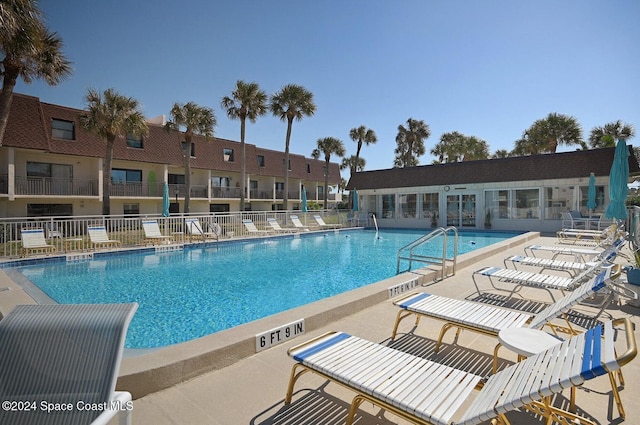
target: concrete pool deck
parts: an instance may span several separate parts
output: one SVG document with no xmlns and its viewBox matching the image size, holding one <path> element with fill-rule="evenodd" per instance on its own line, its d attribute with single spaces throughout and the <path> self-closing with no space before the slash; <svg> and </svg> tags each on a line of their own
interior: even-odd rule
<svg viewBox="0 0 640 425">
<path fill-rule="evenodd" d="M 286 354 L 287 348 L 330 330 L 341 330 L 379 343 L 388 343 L 397 310 L 389 301 L 388 288 L 416 277 L 420 278 L 425 291 L 457 298 L 471 297 L 476 291 L 470 278 L 473 270 L 485 265 L 502 265 L 503 258 L 510 254 L 522 254 L 524 246 L 531 244 L 555 245 L 556 239 L 530 233 L 459 257 L 456 275 L 434 283 L 434 271 L 422 270 L 403 275 L 340 295 L 193 341 L 140 355 L 126 357 L 122 364 L 117 388 L 133 392 L 134 398 L 133 422 L 140 424 L 203 424 L 224 425 L 247 424 L 343 424 L 353 393 L 308 373 L 297 382 L 293 404 L 285 408 L 283 401 L 293 361 Z M 580 388 L 577 398 L 579 411 L 601 424 L 620 422 L 608 379 L 601 377 Z M 470 352 L 478 369 L 488 367 L 496 340 L 469 332 L 463 332 L 459 340 L 460 345 L 452 344 L 452 335 L 448 335 L 442 353 Z M 432 355 L 436 337 L 442 323 L 424 319 L 413 333 L 411 322 L 402 323 L 398 340 Z M 301 318 L 305 319 L 305 334 L 260 352 L 255 352 L 255 335 Z M 640 360 L 636 359 L 624 368 L 626 387 L 620 392 L 627 414 L 627 423 L 633 423 L 640 412 Z M 12 305 L 34 302 L 0 271 L 0 288 L 10 286 L 12 290 L 0 292 L 0 311 L 7 313 Z M 357 424 L 402 424 L 406 422 L 368 403 L 363 403 Z M 629 317 L 637 326 L 640 309 L 626 304 L 611 306 L 606 312 L 614 317 Z M 506 415 L 514 423 L 542 423 L 531 414 L 516 412 Z M 520 295 L 534 299 L 548 301 L 548 293 L 529 288 Z M 505 361 L 514 361 L 516 355 L 503 348 L 500 352 Z M 619 263 L 626 264 L 626 260 L 620 258 Z"/>
</svg>

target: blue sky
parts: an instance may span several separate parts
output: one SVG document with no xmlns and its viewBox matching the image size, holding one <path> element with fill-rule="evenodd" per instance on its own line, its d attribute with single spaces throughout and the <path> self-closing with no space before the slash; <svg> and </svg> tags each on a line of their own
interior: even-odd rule
<svg viewBox="0 0 640 425">
<path fill-rule="evenodd" d="M 498 149 L 512 150 L 513 144 L 532 123 L 552 112 L 573 115 L 582 126 L 585 140 L 592 128 L 620 119 L 640 130 L 640 48 L 640 3 L 636 0 L 597 1 L 591 0 L 482 0 L 429 1 L 425 0 L 325 0 L 321 1 L 289 0 L 181 0 L 113 0 L 107 1 L 65 0 L 39 0 L 48 26 L 64 38 L 64 52 L 74 64 L 72 77 L 53 88 L 39 82 L 17 85 L 16 92 L 37 96 L 45 102 L 84 109 L 87 88 L 103 90 L 111 87 L 140 101 L 146 117 L 168 114 L 174 102 L 193 102 L 213 108 L 218 120 L 215 136 L 239 141 L 240 123 L 229 119 L 219 105 L 222 97 L 230 94 L 237 80 L 256 81 L 269 95 L 289 83 L 302 85 L 315 94 L 316 114 L 293 124 L 291 152 L 309 156 L 320 138 L 331 136 L 343 140 L 348 156 L 355 154 L 356 144 L 349 139 L 349 130 L 362 124 L 376 131 L 379 143 L 362 148 L 367 170 L 392 168 L 397 127 L 409 118 L 424 120 L 431 128 L 431 137 L 426 140 L 427 154 L 420 158 L 420 164 L 430 164 L 434 158 L 428 152 L 445 132 L 457 131 L 486 140 L 492 153 Z M 270 149 L 284 151 L 286 124 L 268 114 L 247 127 L 247 142 Z"/>
</svg>

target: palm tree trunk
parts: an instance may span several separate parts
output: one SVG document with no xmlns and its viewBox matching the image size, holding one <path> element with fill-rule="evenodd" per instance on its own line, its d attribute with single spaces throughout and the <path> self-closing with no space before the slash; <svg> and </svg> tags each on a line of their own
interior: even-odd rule
<svg viewBox="0 0 640 425">
<path fill-rule="evenodd" d="M 110 201 L 111 179 L 112 162 L 114 145 L 115 140 L 115 136 L 107 136 L 107 147 L 104 164 L 103 165 L 103 197 L 102 202 L 103 206 L 102 210 L 103 215 L 110 215 Z"/>
<path fill-rule="evenodd" d="M 246 156 L 245 133 L 245 118 L 241 116 L 241 162 L 241 182 L 240 187 L 241 191 L 240 196 L 240 206 L 239 211 L 245 211 L 245 203 L 246 181 Z"/>
<path fill-rule="evenodd" d="M 2 146 L 3 139 L 6 128 L 8 122 L 8 118 L 12 101 L 13 92 L 16 84 L 19 73 L 19 69 L 14 68 L 6 65 L 8 64 L 4 64 L 5 67 L 4 72 L 3 85 L 0 91 L 0 146 Z"/>
<path fill-rule="evenodd" d="M 288 121 L 285 148 L 284 174 L 284 183 L 283 206 L 283 210 L 288 210 L 288 196 L 289 184 L 288 180 L 289 168 L 289 158 L 290 140 L 293 118 L 289 116 Z"/>
<path fill-rule="evenodd" d="M 328 209 L 328 190 L 329 170 L 329 159 L 328 157 L 325 161 L 325 167 L 324 196 L 324 203 L 323 207 L 324 209 Z"/>
</svg>

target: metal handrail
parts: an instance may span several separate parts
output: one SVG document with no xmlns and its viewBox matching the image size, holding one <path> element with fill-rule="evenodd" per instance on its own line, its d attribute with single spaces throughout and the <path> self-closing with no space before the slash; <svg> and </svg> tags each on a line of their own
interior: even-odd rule
<svg viewBox="0 0 640 425">
<path fill-rule="evenodd" d="M 458 231 L 456 227 L 451 226 L 447 228 L 440 227 L 400 248 L 397 255 L 397 274 L 400 274 L 400 264 L 402 260 L 406 260 L 410 263 L 408 267 L 405 271 L 410 271 L 414 261 L 429 264 L 441 266 L 441 278 L 444 280 L 445 276 L 447 261 L 452 263 L 452 275 L 455 275 L 457 259 L 458 239 Z M 416 253 L 416 249 L 442 235 L 443 245 L 442 257 L 437 257 Z M 455 237 L 454 244 L 453 258 L 447 258 L 448 235 L 452 231 Z M 408 257 L 402 254 L 408 250 Z"/>
</svg>

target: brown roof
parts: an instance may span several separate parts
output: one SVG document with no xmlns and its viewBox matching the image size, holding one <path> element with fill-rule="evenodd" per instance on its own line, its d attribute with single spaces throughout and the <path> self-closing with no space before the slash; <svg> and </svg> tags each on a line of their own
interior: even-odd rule
<svg viewBox="0 0 640 425">
<path fill-rule="evenodd" d="M 346 189 L 373 189 L 482 183 L 527 181 L 532 180 L 572 178 L 589 176 L 592 171 L 596 176 L 609 176 L 615 148 L 604 148 L 560 153 L 471 161 L 360 172 L 353 174 Z M 640 174 L 640 168 L 632 147 L 629 146 L 630 153 L 629 160 L 630 175 Z"/>
<path fill-rule="evenodd" d="M 103 157 L 106 150 L 106 142 L 98 137 L 82 129 L 79 124 L 79 117 L 86 111 L 41 102 L 37 97 L 14 94 L 3 145 L 7 146 L 41 150 L 61 154 L 90 157 Z M 183 132 L 167 132 L 162 125 L 148 124 L 149 134 L 143 138 L 143 149 L 127 147 L 126 140 L 120 138 L 115 141 L 113 159 L 165 164 L 181 167 L 183 163 L 181 144 L 184 139 Z M 191 167 L 196 168 L 235 172 L 241 172 L 241 143 L 225 139 L 196 136 L 192 139 L 195 146 L 195 156 L 191 161 Z M 284 152 L 260 148 L 252 144 L 245 143 L 246 153 L 246 171 L 253 175 L 284 177 Z M 299 155 L 290 153 L 291 168 L 289 177 L 324 182 L 324 161 L 316 160 Z M 52 139 L 51 119 L 58 119 L 75 122 L 75 140 Z M 329 183 L 335 184 L 340 181 L 339 164 L 330 163 Z M 235 161 L 231 162 L 223 161 L 223 148 L 233 149 Z M 257 155 L 265 155 L 265 167 L 258 167 Z M 307 173 L 307 164 L 310 164 L 311 173 Z"/>
</svg>

